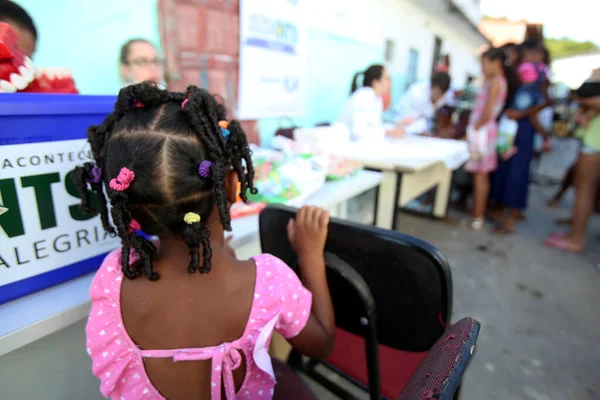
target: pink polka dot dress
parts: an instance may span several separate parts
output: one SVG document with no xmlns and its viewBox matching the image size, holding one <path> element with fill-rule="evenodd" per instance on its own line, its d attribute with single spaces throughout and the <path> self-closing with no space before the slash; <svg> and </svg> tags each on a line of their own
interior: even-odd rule
<svg viewBox="0 0 600 400">
<path fill-rule="evenodd" d="M 120 250 L 116 250 L 107 257 L 94 278 L 90 291 L 92 307 L 86 328 L 87 350 L 93 362 L 92 371 L 101 381 L 100 392 L 108 398 L 122 400 L 153 399 L 165 399 L 150 381 L 144 369 L 144 358 L 172 358 L 174 362 L 184 362 L 188 360 L 212 360 L 211 400 L 222 399 L 221 390 L 223 386 L 226 399 L 271 399 L 274 392 L 275 378 L 268 350 L 273 331 L 277 331 L 287 338 L 292 338 L 303 330 L 310 315 L 312 296 L 289 267 L 276 257 L 266 254 L 255 257 L 256 271 L 256 280 L 253 303 L 244 334 L 239 339 L 213 347 L 163 350 L 159 349 L 139 349 L 129 336 L 124 327 L 120 306 L 121 284 L 124 278 L 121 269 Z M 246 376 L 240 388 L 236 393 L 232 371 L 241 366 L 242 352 L 246 360 Z"/>
</svg>

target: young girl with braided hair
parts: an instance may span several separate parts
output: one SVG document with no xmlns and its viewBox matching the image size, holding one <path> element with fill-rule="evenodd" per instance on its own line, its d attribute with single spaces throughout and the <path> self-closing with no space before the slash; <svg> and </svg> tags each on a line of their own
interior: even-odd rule
<svg viewBox="0 0 600 400">
<path fill-rule="evenodd" d="M 77 168 L 75 175 L 82 198 L 82 209 L 95 212 L 90 196 L 96 196 L 104 228 L 120 236 L 122 248 L 109 254 L 94 278 L 90 291 L 92 306 L 86 329 L 88 351 L 103 395 L 115 399 L 269 399 L 283 394 L 290 398 L 305 398 L 310 392 L 296 379 L 287 379 L 275 388 L 277 364 L 270 359 L 267 349 L 274 330 L 280 333 L 299 351 L 316 358 L 326 357 L 332 349 L 335 326 L 333 311 L 326 280 L 323 254 L 329 216 L 324 210 L 304 207 L 288 225 L 288 236 L 297 253 L 305 287 L 289 267 L 273 256 L 264 254 L 242 262 L 234 258 L 224 239 L 224 230 L 231 230 L 230 205 L 235 202 L 238 183 L 241 188 L 240 197 L 245 200 L 247 191 L 255 192 L 253 180 L 254 171 L 246 137 L 238 121 L 227 121 L 225 108 L 206 91 L 192 86 L 184 93 L 167 92 L 148 82 L 121 89 L 112 114 L 99 126 L 90 127 L 88 134 L 94 161 Z M 138 230 L 161 239 L 158 246 L 137 234 Z"/>
</svg>

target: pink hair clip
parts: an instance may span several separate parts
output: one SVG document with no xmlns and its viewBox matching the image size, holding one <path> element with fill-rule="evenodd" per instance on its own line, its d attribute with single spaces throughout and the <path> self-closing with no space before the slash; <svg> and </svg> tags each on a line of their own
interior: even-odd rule
<svg viewBox="0 0 600 400">
<path fill-rule="evenodd" d="M 134 109 L 135 108 L 142 108 L 144 107 L 143 103 L 142 103 L 139 101 L 134 99 L 133 102 Z"/>
<path fill-rule="evenodd" d="M 189 99 L 185 98 L 187 99 L 184 99 L 181 105 L 182 109 L 183 110 L 189 101 Z"/>
<path fill-rule="evenodd" d="M 124 191 L 128 188 L 135 177 L 135 173 L 127 168 L 122 168 L 119 173 L 118 177 L 112 179 L 109 183 L 109 187 L 114 190 L 119 191 Z"/>
<path fill-rule="evenodd" d="M 141 230 L 141 226 L 138 221 L 137 221 L 134 219 L 133 218 L 129 225 L 128 230 L 131 233 Z"/>
</svg>

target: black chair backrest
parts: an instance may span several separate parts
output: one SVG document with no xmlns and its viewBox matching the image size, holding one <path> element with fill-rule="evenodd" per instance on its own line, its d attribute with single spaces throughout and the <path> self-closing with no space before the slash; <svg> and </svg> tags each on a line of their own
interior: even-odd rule
<svg viewBox="0 0 600 400">
<path fill-rule="evenodd" d="M 377 339 L 380 344 L 406 351 L 424 351 L 430 349 L 444 331 L 445 324 L 450 320 L 452 285 L 449 265 L 441 252 L 426 242 L 401 233 L 352 223 L 333 218 L 330 223 L 325 251 L 349 264 L 365 282 L 375 302 L 376 313 Z M 328 278 L 336 315 L 336 326 L 362 337 L 367 337 L 367 327 L 365 321 L 369 311 L 364 297 L 352 295 L 360 288 L 360 284 L 339 274 L 328 271 Z M 283 206 L 269 206 L 260 214 L 260 237 L 263 252 L 275 255 L 291 266 L 296 265 L 296 256 L 287 239 L 286 226 L 289 219 L 295 216 L 297 210 Z"/>
</svg>

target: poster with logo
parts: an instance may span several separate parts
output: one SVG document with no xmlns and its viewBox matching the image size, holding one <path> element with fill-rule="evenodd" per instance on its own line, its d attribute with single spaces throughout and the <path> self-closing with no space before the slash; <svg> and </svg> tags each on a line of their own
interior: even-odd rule
<svg viewBox="0 0 600 400">
<path fill-rule="evenodd" d="M 104 231 L 99 217 L 82 212 L 79 207 L 80 201 L 78 189 L 71 178 L 75 167 L 91 160 L 90 150 L 84 137 L 87 125 L 100 122 L 112 107 L 115 98 L 107 98 L 65 95 L 60 100 L 50 94 L 40 102 L 31 101 L 39 96 L 9 95 L 14 97 L 10 104 L 2 101 L 7 98 L 0 96 L 0 304 L 96 270 L 100 265 L 106 253 L 118 247 L 119 241 Z M 92 194 L 92 206 L 97 206 L 97 201 Z M 25 104 L 17 104 L 19 99 L 25 99 Z M 90 106 L 85 107 L 86 100 Z"/>
<path fill-rule="evenodd" d="M 238 119 L 254 119 L 272 117 L 300 115 L 304 113 L 306 66 L 306 59 L 308 35 L 305 0 L 241 0 L 240 5 L 240 63 L 238 109 Z"/>
</svg>

